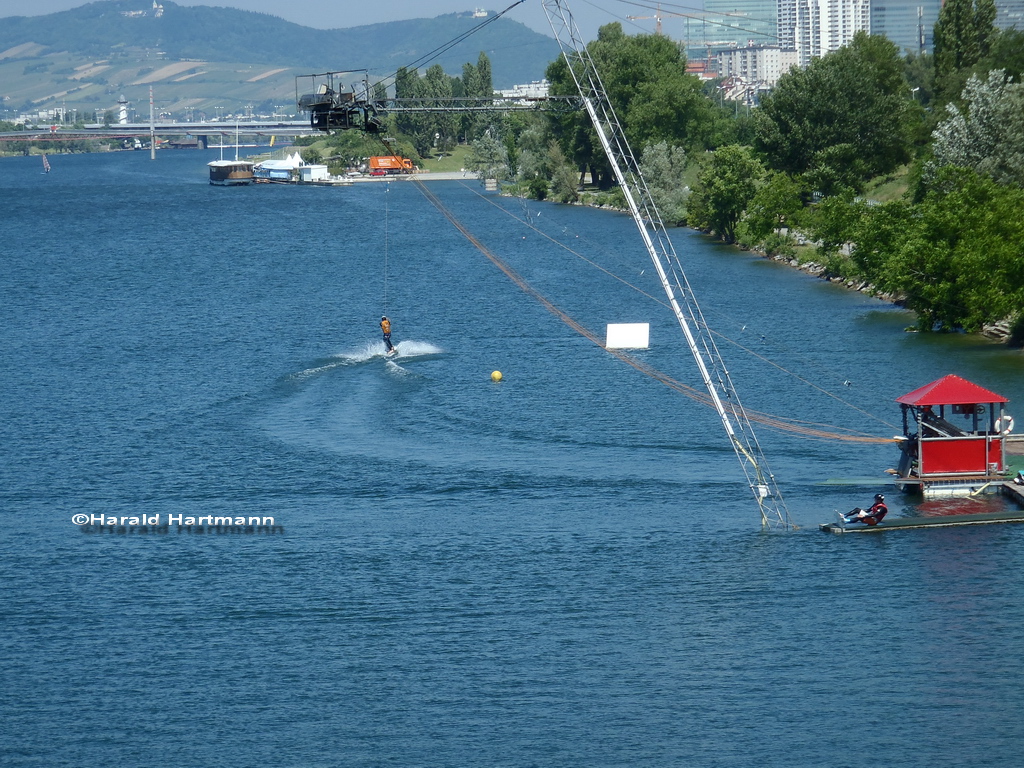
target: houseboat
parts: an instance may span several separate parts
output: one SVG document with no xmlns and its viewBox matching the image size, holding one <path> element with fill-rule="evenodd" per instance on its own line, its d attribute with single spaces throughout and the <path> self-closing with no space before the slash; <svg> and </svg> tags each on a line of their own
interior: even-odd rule
<svg viewBox="0 0 1024 768">
<path fill-rule="evenodd" d="M 250 184 L 254 181 L 253 162 L 238 160 L 225 160 L 221 159 L 208 163 L 210 178 L 210 184 L 224 186 L 243 185 Z"/>
<path fill-rule="evenodd" d="M 902 408 L 903 436 L 898 438 L 901 455 L 894 482 L 904 491 L 919 492 L 927 499 L 968 496 L 990 486 L 994 493 L 1006 478 L 1006 441 L 1014 427 L 1013 418 L 1004 411 L 1007 398 L 954 375 L 948 375 L 896 399 Z"/>
</svg>

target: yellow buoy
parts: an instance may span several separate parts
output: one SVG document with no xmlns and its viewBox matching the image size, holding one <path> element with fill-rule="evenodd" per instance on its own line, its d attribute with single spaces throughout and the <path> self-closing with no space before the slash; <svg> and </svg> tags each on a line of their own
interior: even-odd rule
<svg viewBox="0 0 1024 768">
<path fill-rule="evenodd" d="M 502 374 L 499 370 L 494 370 L 491 375 L 491 380 L 494 382 L 498 382 L 502 380 Z"/>
</svg>

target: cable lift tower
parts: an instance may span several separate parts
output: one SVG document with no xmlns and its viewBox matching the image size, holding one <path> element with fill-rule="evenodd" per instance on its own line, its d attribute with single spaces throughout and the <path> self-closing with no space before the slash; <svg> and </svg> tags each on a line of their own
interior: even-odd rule
<svg viewBox="0 0 1024 768">
<path fill-rule="evenodd" d="M 367 70 L 350 70 L 296 76 L 296 103 L 298 110 L 310 112 L 310 124 L 312 129 L 325 132 L 354 129 L 370 134 L 379 134 L 384 127 L 384 118 L 391 113 L 500 113 L 519 110 L 578 111 L 581 105 L 579 97 L 563 96 L 519 96 L 398 98 L 386 96 L 382 85 L 371 85 Z"/>
<path fill-rule="evenodd" d="M 743 407 L 702 313 L 696 301 L 661 217 L 601 81 L 595 64 L 564 0 L 542 0 L 548 20 L 578 91 L 633 216 L 719 418 L 740 463 L 760 512 L 763 527 L 788 529 L 792 525 L 787 508 L 754 433 L 752 425 Z"/>
</svg>

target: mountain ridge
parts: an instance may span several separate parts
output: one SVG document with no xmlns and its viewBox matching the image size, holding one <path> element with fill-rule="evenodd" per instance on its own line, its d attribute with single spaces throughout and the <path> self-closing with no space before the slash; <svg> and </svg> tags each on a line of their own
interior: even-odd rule
<svg viewBox="0 0 1024 768">
<path fill-rule="evenodd" d="M 482 21 L 469 12 L 327 30 L 305 27 L 265 13 L 210 6 L 183 6 L 164 1 L 160 16 L 142 0 L 99 0 L 76 8 L 42 16 L 7 16 L 0 25 L 0 91 L 6 108 L 42 105 L 57 98 L 96 101 L 96 96 L 138 85 L 139 74 L 114 72 L 120 64 L 138 64 L 138 71 L 155 70 L 175 61 L 242 66 L 251 77 L 235 78 L 245 84 L 261 70 L 280 70 L 292 83 L 296 73 L 366 69 L 373 79 L 385 77 L 402 67 L 441 65 L 449 75 L 460 75 L 463 63 L 476 63 L 481 51 L 490 58 L 494 86 L 500 89 L 542 78 L 547 64 L 559 55 L 557 42 L 511 19 L 496 18 L 439 55 L 430 55 L 451 41 L 468 33 Z M 185 92 L 183 82 L 196 87 L 210 79 L 199 65 L 194 72 L 183 71 L 167 77 L 162 88 Z M 280 101 L 284 90 L 276 75 L 265 78 L 275 84 L 265 98 Z M 237 94 L 240 101 L 260 100 L 250 87 Z M 226 87 L 232 79 L 225 75 L 219 82 Z M 99 77 L 81 76 L 81 72 L 94 73 Z"/>
</svg>

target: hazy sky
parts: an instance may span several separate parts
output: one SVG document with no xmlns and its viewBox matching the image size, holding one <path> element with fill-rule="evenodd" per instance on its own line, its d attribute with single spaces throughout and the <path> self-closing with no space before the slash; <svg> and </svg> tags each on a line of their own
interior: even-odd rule
<svg viewBox="0 0 1024 768">
<path fill-rule="evenodd" d="M 225 6 L 271 14 L 302 25 L 319 28 L 341 28 L 404 19 L 429 17 L 481 7 L 499 13 L 516 0 L 391 0 L 173 0 L 180 5 Z M 703 4 L 698 0 L 687 5 L 652 0 L 566 0 L 582 35 L 589 40 L 595 37 L 599 26 L 614 21 L 621 21 L 627 33 L 654 32 L 654 20 L 628 21 L 627 16 L 653 16 L 659 4 L 663 13 L 686 13 Z M 85 0 L 0 0 L 0 17 L 39 15 L 65 10 L 86 4 Z M 552 35 L 541 0 L 526 0 L 509 12 L 506 16 L 547 35 Z M 662 29 L 671 36 L 681 38 L 682 19 L 665 17 Z M 151 7 L 153 0 L 138 0 L 139 9 Z"/>
</svg>

